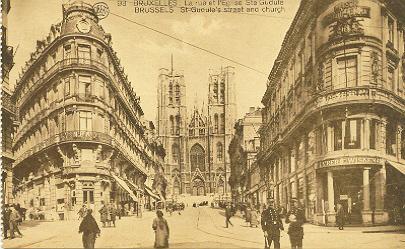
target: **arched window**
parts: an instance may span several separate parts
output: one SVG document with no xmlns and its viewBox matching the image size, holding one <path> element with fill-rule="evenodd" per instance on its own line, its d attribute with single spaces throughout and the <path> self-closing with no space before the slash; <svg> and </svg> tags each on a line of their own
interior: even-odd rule
<svg viewBox="0 0 405 249">
<path fill-rule="evenodd" d="M 173 136 L 174 132 L 174 117 L 171 115 L 169 119 L 170 119 L 170 132 Z"/>
<path fill-rule="evenodd" d="M 220 119 L 219 123 L 220 121 L 219 127 L 220 125 L 220 132 L 221 134 L 225 133 L 225 118 L 224 113 L 221 113 L 220 115 Z"/>
<path fill-rule="evenodd" d="M 178 135 L 180 134 L 181 118 L 180 115 L 176 115 L 176 126 L 175 130 L 177 136 Z"/>
<path fill-rule="evenodd" d="M 190 151 L 190 155 L 191 167 L 192 171 L 195 171 L 198 167 L 203 173 L 205 170 L 205 154 L 204 150 L 202 146 L 198 144 L 194 144 Z"/>
<path fill-rule="evenodd" d="M 218 161 L 222 161 L 223 159 L 223 146 L 221 142 L 218 142 L 216 147 L 217 149 L 217 157 Z"/>
<path fill-rule="evenodd" d="M 219 123 L 218 118 L 218 114 L 215 114 L 214 117 L 214 133 L 218 133 L 218 127 Z"/>
<path fill-rule="evenodd" d="M 174 163 L 177 163 L 179 160 L 179 148 L 178 144 L 173 144 L 172 147 L 172 158 Z"/>
</svg>

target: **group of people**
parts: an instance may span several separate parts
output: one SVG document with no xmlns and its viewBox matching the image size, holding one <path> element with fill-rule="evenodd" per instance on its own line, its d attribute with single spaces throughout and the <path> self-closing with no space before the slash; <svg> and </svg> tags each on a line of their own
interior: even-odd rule
<svg viewBox="0 0 405 249">
<path fill-rule="evenodd" d="M 82 235 L 82 241 L 84 249 L 90 248 L 94 248 L 95 244 L 96 238 L 100 236 L 101 232 L 99 227 L 95 219 L 92 214 L 92 209 L 86 209 L 82 220 L 79 227 L 79 231 Z M 169 248 L 169 228 L 167 220 L 163 217 L 163 213 L 160 209 L 156 213 L 157 217 L 153 220 L 152 227 L 155 233 L 155 239 L 154 248 Z"/>
<path fill-rule="evenodd" d="M 252 227 L 257 227 L 258 225 L 259 217 L 259 213 L 258 209 L 253 206 L 249 204 L 245 207 L 244 206 L 245 219 L 246 223 Z"/>
<path fill-rule="evenodd" d="M 106 203 L 102 202 L 102 206 L 100 210 L 99 211 L 103 227 L 105 227 L 107 223 L 107 225 L 109 228 L 112 224 L 115 228 L 115 223 L 117 215 L 121 220 L 121 213 L 114 203 L 108 204 L 104 204 Z"/>
<path fill-rule="evenodd" d="M 261 215 L 261 226 L 264 234 L 265 240 L 265 248 L 270 248 L 271 244 L 274 243 L 274 248 L 280 248 L 280 233 L 284 228 L 279 211 L 274 208 L 274 201 L 270 199 L 268 202 L 268 207 L 264 209 Z M 289 224 L 288 230 L 287 232 L 290 238 L 291 248 L 302 248 L 303 242 L 304 232 L 303 225 L 305 222 L 305 215 L 303 209 L 299 205 L 297 200 L 293 198 L 292 202 L 292 206 L 289 212 L 286 213 L 285 223 Z"/>
<path fill-rule="evenodd" d="M 22 234 L 19 229 L 19 224 L 21 224 L 22 220 L 22 216 L 19 211 L 18 206 L 5 204 L 4 207 L 2 217 L 3 215 L 3 231 L 4 239 L 14 239 L 16 232 L 22 238 Z"/>
</svg>

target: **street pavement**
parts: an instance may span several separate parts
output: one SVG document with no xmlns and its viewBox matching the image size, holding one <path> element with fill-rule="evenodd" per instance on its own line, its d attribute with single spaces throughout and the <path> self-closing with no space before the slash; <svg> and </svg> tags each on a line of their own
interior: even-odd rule
<svg viewBox="0 0 405 249">
<path fill-rule="evenodd" d="M 189 207 L 180 214 L 174 212 L 170 216 L 167 212 L 165 216 L 170 226 L 170 248 L 264 248 L 264 237 L 260 228 L 250 228 L 240 217 L 232 217 L 231 222 L 235 225 L 225 229 L 224 211 L 205 207 L 193 208 Z M 375 228 L 351 227 L 341 231 L 334 227 L 323 227 L 304 224 L 304 248 L 335 249 L 364 249 L 388 249 L 405 248 L 405 229 L 401 230 L 396 227 L 383 227 Z M 41 222 L 34 221 L 26 222 L 21 228 L 24 237 L 4 241 L 3 248 L 82 248 L 81 236 L 78 232 L 79 221 L 71 221 Z M 142 218 L 131 216 L 116 221 L 117 227 L 113 228 L 101 228 L 101 235 L 96 242 L 96 248 L 153 248 L 154 234 L 151 226 L 154 216 L 154 212 L 145 212 Z M 282 232 L 281 243 L 281 248 L 291 248 L 287 233 Z M 285 225 L 286 230 L 288 225 Z"/>
</svg>

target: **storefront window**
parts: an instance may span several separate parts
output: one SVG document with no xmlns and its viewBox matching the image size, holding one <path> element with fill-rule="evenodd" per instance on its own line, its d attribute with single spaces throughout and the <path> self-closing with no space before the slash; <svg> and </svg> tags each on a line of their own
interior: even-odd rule
<svg viewBox="0 0 405 249">
<path fill-rule="evenodd" d="M 371 120 L 370 121 L 370 149 L 376 149 L 376 145 L 377 129 L 377 121 L 373 119 Z"/>
<path fill-rule="evenodd" d="M 345 134 L 345 143 L 344 148 L 347 149 L 358 149 L 360 148 L 361 134 L 360 127 L 361 129 L 361 120 L 357 119 L 352 119 L 354 120 L 348 120 L 346 121 Z"/>
<path fill-rule="evenodd" d="M 390 155 L 396 155 L 396 124 L 393 122 L 388 122 L 386 128 L 386 153 Z"/>
<path fill-rule="evenodd" d="M 332 125 L 333 125 L 334 143 L 334 149 L 335 151 L 340 150 L 342 150 L 342 121 L 340 120 L 338 121 L 334 121 Z"/>
</svg>

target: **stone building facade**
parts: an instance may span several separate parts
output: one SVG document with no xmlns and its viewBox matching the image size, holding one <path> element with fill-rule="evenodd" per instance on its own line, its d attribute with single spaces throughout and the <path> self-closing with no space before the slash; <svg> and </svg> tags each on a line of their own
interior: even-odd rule
<svg viewBox="0 0 405 249">
<path fill-rule="evenodd" d="M 181 195 L 202 196 L 215 195 L 219 198 L 225 197 L 230 191 L 228 184 L 228 180 L 230 172 L 230 161 L 229 156 L 226 152 L 233 134 L 233 128 L 236 118 L 236 109 L 234 71 L 234 67 L 226 67 L 219 70 L 210 70 L 209 75 L 209 82 L 208 105 L 200 110 L 195 106 L 188 117 L 189 110 L 186 104 L 186 82 L 183 73 L 167 69 L 160 69 L 158 88 L 158 110 L 157 123 L 159 136 L 167 153 L 165 160 L 165 171 L 168 181 L 168 195 L 173 197 Z"/>
<path fill-rule="evenodd" d="M 144 184 L 150 171 L 159 165 L 155 163 L 155 153 L 154 148 L 146 135 L 148 129 L 143 122 L 143 113 L 139 98 L 132 87 L 115 52 L 111 46 L 111 35 L 104 31 L 92 6 L 81 2 L 63 5 L 63 22 L 51 26 L 50 33 L 45 39 L 37 41 L 37 48 L 26 63 L 13 94 L 18 110 L 19 127 L 14 137 L 13 146 L 16 159 L 14 163 L 14 176 L 16 188 L 16 201 L 27 210 L 27 216 L 49 219 L 76 219 L 77 210 L 84 204 L 97 211 L 103 202 L 122 204 L 135 211 L 144 203 Z M 159 158 L 163 153 L 156 153 Z"/>
<path fill-rule="evenodd" d="M 13 177 L 12 170 L 12 166 L 14 159 L 12 148 L 12 137 L 14 130 L 15 110 L 15 105 L 12 100 L 11 95 L 12 94 L 9 79 L 9 73 L 14 64 L 13 57 L 13 47 L 9 46 L 7 36 L 8 22 L 7 17 L 11 7 L 9 0 L 6 0 L 1 2 L 2 6 L 2 62 L 1 73 L 2 83 L 1 88 L 2 94 L 1 98 L 2 108 L 1 120 L 2 126 L 2 152 L 1 156 L 2 168 L 2 184 L 3 194 L 2 203 L 5 204 L 13 203 L 13 188 L 12 181 Z"/>
<path fill-rule="evenodd" d="M 277 204 L 289 208 L 291 198 L 297 198 L 305 208 L 308 219 L 317 224 L 333 225 L 335 221 L 335 205 L 340 202 L 348 213 L 350 222 L 366 225 L 388 223 L 396 207 L 404 204 L 405 142 L 405 42 L 405 4 L 401 1 L 355 0 L 303 0 L 283 43 L 281 49 L 268 78 L 268 86 L 261 103 L 265 105 L 263 112 L 263 125 L 261 129 L 261 150 L 259 160 L 263 171 L 269 175 L 271 184 L 269 196 L 275 199 Z"/>
</svg>

